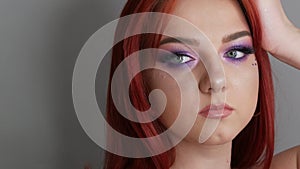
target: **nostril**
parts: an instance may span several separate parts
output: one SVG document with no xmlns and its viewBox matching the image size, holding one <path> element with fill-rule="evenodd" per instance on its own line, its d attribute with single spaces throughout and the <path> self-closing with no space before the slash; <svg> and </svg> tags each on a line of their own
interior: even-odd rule
<svg viewBox="0 0 300 169">
<path fill-rule="evenodd" d="M 224 92 L 226 89 L 225 85 L 214 85 L 216 86 L 212 86 L 208 88 L 208 92 L 211 93 L 213 93 Z"/>
<path fill-rule="evenodd" d="M 208 74 L 207 74 L 200 79 L 199 84 L 199 88 L 201 92 L 206 93 L 213 93 L 224 92 L 226 89 L 225 85 L 226 83 L 225 75 L 220 73 L 221 74 L 217 74 L 211 75 L 209 78 Z"/>
</svg>

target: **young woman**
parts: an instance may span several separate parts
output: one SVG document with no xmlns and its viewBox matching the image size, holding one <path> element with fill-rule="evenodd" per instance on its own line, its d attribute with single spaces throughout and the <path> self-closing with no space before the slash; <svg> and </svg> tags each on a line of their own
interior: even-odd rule
<svg viewBox="0 0 300 169">
<path fill-rule="evenodd" d="M 145 158 L 132 158 L 120 156 L 107 152 L 104 168 L 109 169 L 165 169 L 216 168 L 220 169 L 239 168 L 297 168 L 297 148 L 286 151 L 273 158 L 274 142 L 274 97 L 270 64 L 265 49 L 281 60 L 300 68 L 300 59 L 293 50 L 278 48 L 283 45 L 280 37 L 276 34 L 280 31 L 285 34 L 284 38 L 289 39 L 299 35 L 298 30 L 292 26 L 283 13 L 279 0 L 275 2 L 270 0 L 259 1 L 205 0 L 143 0 L 139 1 L 129 0 L 125 6 L 121 16 L 144 12 L 158 12 L 171 14 L 187 20 L 199 29 L 210 41 L 218 57 L 207 66 L 204 60 L 209 60 L 210 56 L 200 56 L 201 52 L 202 41 L 194 43 L 194 47 L 188 46 L 168 36 L 151 34 L 137 35 L 125 39 L 116 45 L 113 50 L 109 91 L 113 76 L 119 64 L 133 53 L 143 49 L 157 48 L 173 54 L 157 54 L 157 63 L 176 73 L 179 79 L 184 79 L 185 74 L 181 73 L 182 67 L 188 67 L 197 82 L 200 103 L 196 103 L 199 108 L 199 113 L 195 118 L 195 122 L 185 137 L 171 149 L 160 154 Z M 124 104 L 132 104 L 141 111 L 148 110 L 151 106 L 148 95 L 152 90 L 159 88 L 166 94 L 167 103 L 162 115 L 154 121 L 143 123 L 134 122 L 125 118 L 117 111 L 110 92 L 108 93 L 107 120 L 112 127 L 119 132 L 130 137 L 143 138 L 156 136 L 165 131 L 176 120 L 182 99 L 187 99 L 189 103 L 194 101 L 193 96 L 186 98 L 180 98 L 180 92 L 187 90 L 179 91 L 175 81 L 165 73 L 157 70 L 147 70 L 137 75 L 131 82 L 129 90 L 130 100 L 126 100 L 121 93 L 118 100 Z M 207 139 L 200 141 L 198 134 L 202 132 L 206 122 L 219 120 L 214 131 Z M 160 148 L 167 144 L 165 139 L 160 142 L 145 143 L 145 148 L 149 151 Z M 121 148 L 127 144 L 114 139 L 108 132 L 108 144 Z M 181 34 L 190 37 L 189 31 L 184 29 L 184 25 L 173 25 L 173 30 L 180 30 Z M 226 99 L 221 102 L 213 102 L 213 96 L 219 94 L 226 94 Z M 133 22 L 135 27 L 147 24 L 147 20 L 139 18 Z M 130 72 L 130 68 L 142 63 L 140 57 L 136 64 L 128 65 L 128 72 L 124 72 L 124 79 L 128 78 L 125 74 Z M 224 72 L 221 76 L 214 75 L 210 76 L 210 69 Z M 275 23 L 266 22 L 269 18 L 280 16 Z M 124 32 L 133 28 L 132 24 L 119 29 Z M 277 33 L 270 29 L 274 24 L 278 24 Z M 138 148 L 132 148 L 132 151 L 142 151 Z M 187 117 L 189 112 L 183 112 Z M 194 42 L 198 37 L 193 37 Z M 122 85 L 122 78 L 119 84 Z M 126 112 L 130 114 L 130 110 Z"/>
</svg>

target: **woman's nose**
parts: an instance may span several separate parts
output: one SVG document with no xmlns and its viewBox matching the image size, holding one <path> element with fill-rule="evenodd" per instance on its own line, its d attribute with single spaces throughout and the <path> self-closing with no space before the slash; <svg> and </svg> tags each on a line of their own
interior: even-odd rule
<svg viewBox="0 0 300 169">
<path fill-rule="evenodd" d="M 224 92 L 226 88 L 225 86 L 226 84 L 225 72 L 223 67 L 221 63 L 220 65 L 211 66 L 207 66 L 206 70 L 205 71 L 200 79 L 199 84 L 199 88 L 202 93 L 210 94 L 214 94 Z"/>
</svg>

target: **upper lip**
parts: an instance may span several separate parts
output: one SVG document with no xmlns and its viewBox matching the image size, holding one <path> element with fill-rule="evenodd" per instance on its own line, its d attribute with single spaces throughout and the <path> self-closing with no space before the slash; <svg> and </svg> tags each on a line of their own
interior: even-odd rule
<svg viewBox="0 0 300 169">
<path fill-rule="evenodd" d="M 203 108 L 199 113 L 202 114 L 200 113 L 205 113 L 211 110 L 224 110 L 222 109 L 226 110 L 224 109 L 230 110 L 234 110 L 232 107 L 226 104 L 215 105 L 211 104 L 212 105 L 209 105 Z"/>
</svg>

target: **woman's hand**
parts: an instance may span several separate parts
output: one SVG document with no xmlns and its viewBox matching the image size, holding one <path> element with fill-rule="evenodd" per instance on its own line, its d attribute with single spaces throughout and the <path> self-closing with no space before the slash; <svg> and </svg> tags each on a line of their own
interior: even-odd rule
<svg viewBox="0 0 300 169">
<path fill-rule="evenodd" d="M 263 35 L 262 40 L 262 45 L 264 49 L 280 60 L 297 68 L 300 69 L 300 30 L 293 25 L 287 17 L 282 7 L 280 0 L 253 0 L 256 5 L 258 9 L 261 21 Z"/>
</svg>

